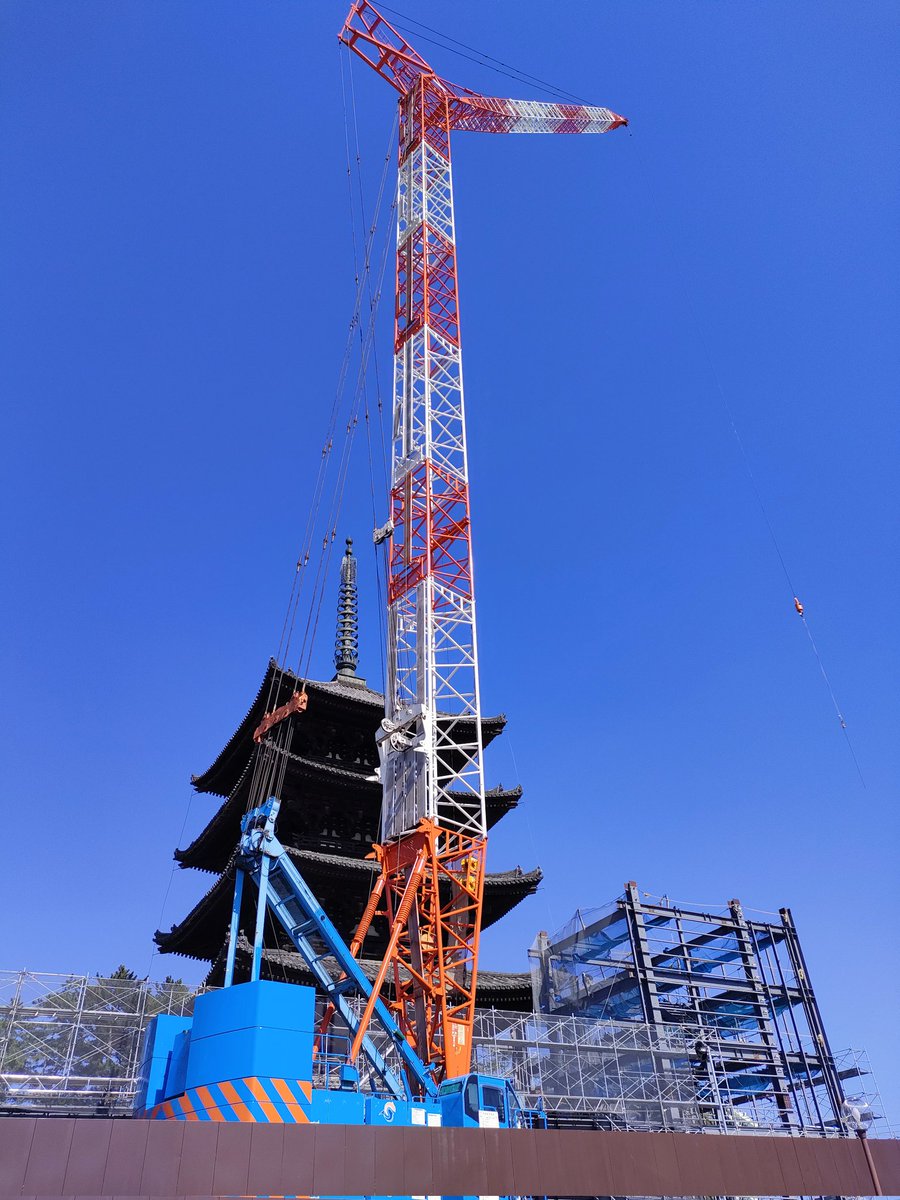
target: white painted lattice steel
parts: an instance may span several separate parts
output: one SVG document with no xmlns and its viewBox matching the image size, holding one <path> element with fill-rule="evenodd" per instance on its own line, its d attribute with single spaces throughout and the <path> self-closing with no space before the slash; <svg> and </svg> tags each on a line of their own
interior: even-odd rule
<svg viewBox="0 0 900 1200">
<path fill-rule="evenodd" d="M 572 132 L 596 134 L 604 133 L 623 123 L 622 118 L 607 108 L 597 106 L 575 105 L 552 102 L 505 99 L 479 96 L 471 101 L 472 108 L 478 112 L 477 118 L 473 116 L 471 128 L 480 129 L 484 128 L 484 113 L 489 110 L 504 122 L 503 133 L 551 133 Z M 465 129 L 469 127 L 464 112 L 464 106 L 460 105 L 464 115 L 456 117 L 454 128 Z"/>
<path fill-rule="evenodd" d="M 414 830 L 425 817 L 447 829 L 478 837 L 486 833 L 475 608 L 471 555 L 466 528 L 466 552 L 460 581 L 432 569 L 389 604 L 387 714 L 380 740 L 384 797 L 381 838 L 388 842 Z M 392 487 L 410 522 L 415 472 L 427 464 L 430 499 L 437 503 L 456 488 L 467 497 L 468 480 L 461 350 L 446 328 L 440 329 L 426 317 L 424 325 L 408 334 L 395 355 L 392 442 Z M 401 165 L 398 183 L 397 248 L 438 234 L 442 249 L 456 255 L 451 164 L 423 138 Z M 457 322 L 454 264 L 448 302 L 452 309 L 448 324 Z"/>
</svg>

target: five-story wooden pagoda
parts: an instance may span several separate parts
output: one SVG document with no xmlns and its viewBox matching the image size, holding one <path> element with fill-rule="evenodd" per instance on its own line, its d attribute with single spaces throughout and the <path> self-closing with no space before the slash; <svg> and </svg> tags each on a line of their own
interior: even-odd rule
<svg viewBox="0 0 900 1200">
<path fill-rule="evenodd" d="M 157 931 L 154 939 L 162 953 L 173 953 L 211 964 L 207 982 L 213 986 L 222 982 L 234 876 L 233 858 L 250 790 L 255 746 L 253 736 L 266 714 L 284 703 L 303 685 L 309 699 L 306 711 L 296 718 L 280 795 L 279 837 L 343 936 L 350 941 L 377 874 L 377 864 L 367 857 L 378 836 L 382 791 L 377 775 L 376 729 L 384 715 L 384 695 L 369 688 L 358 673 L 356 562 L 349 539 L 342 561 L 335 655 L 336 674 L 330 682 L 303 681 L 271 660 L 249 711 L 210 767 L 191 781 L 197 792 L 221 798 L 222 803 L 204 828 L 186 848 L 176 850 L 175 859 L 182 868 L 204 871 L 216 876 L 211 888 L 185 917 L 167 932 Z M 542 877 L 539 868 L 527 872 L 517 869 L 486 874 L 484 897 L 484 927 L 493 925 L 537 889 Z M 477 1000 L 481 1007 L 531 1009 L 531 975 L 479 970 Z M 267 930 L 261 974 L 268 978 L 309 983 L 303 963 L 273 927 Z M 521 790 L 496 787 L 486 793 L 488 825 L 492 826 L 520 803 Z M 363 949 L 363 966 L 374 973 L 387 942 L 384 922 L 375 921 Z M 250 942 L 242 931 L 252 931 L 251 897 L 245 895 L 237 950 L 238 978 L 249 971 Z M 504 715 L 482 719 L 482 736 L 485 747 L 504 731 Z"/>
</svg>

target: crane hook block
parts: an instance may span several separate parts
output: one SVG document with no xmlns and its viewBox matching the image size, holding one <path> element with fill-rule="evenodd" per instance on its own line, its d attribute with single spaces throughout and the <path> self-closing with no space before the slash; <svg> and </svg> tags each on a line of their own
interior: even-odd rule
<svg viewBox="0 0 900 1200">
<path fill-rule="evenodd" d="M 796 595 L 793 599 L 796 612 L 802 617 L 804 613 L 804 606 Z"/>
<path fill-rule="evenodd" d="M 254 742 L 259 744 L 269 730 L 292 714 L 305 711 L 307 707 L 308 697 L 305 690 L 301 692 L 295 691 L 286 703 L 264 716 L 263 720 L 254 732 L 253 737 Z"/>
</svg>

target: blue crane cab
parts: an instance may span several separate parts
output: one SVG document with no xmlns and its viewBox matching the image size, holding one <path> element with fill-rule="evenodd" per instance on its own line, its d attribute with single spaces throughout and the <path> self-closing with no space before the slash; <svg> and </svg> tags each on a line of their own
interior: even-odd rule
<svg viewBox="0 0 900 1200">
<path fill-rule="evenodd" d="M 445 1081 L 439 1086 L 439 1098 L 442 1125 L 453 1127 L 507 1128 L 540 1128 L 546 1126 L 545 1114 L 539 1111 L 523 1108 L 511 1083 L 506 1079 L 473 1073 L 465 1076 Z"/>
</svg>

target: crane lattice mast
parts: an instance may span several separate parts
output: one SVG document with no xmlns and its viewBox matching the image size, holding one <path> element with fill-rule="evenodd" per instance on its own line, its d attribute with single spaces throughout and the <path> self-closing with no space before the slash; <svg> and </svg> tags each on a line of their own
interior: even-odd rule
<svg viewBox="0 0 900 1200">
<path fill-rule="evenodd" d="M 525 133 L 603 133 L 627 122 L 607 108 L 487 97 L 442 79 L 367 0 L 353 4 L 339 38 L 400 93 L 397 247 L 388 599 L 388 658 L 385 717 L 379 737 L 383 798 L 379 878 L 352 945 L 356 954 L 381 904 L 391 927 L 388 948 L 376 981 L 375 993 L 391 973 L 398 1019 L 407 1037 L 440 1079 L 469 1071 L 487 842 L 477 647 L 450 144 L 452 132 Z"/>
</svg>

